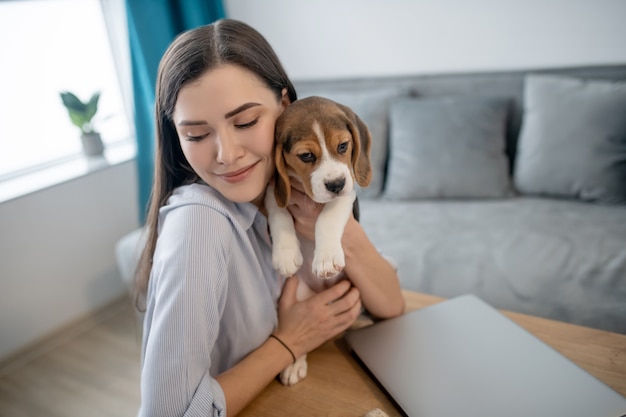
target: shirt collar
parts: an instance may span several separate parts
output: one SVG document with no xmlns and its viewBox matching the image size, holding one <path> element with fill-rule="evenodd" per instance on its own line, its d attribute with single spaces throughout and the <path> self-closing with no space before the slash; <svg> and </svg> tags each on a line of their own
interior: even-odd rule
<svg viewBox="0 0 626 417">
<path fill-rule="evenodd" d="M 242 226 L 244 226 L 247 231 L 253 224 L 257 215 L 260 214 L 258 207 L 252 203 L 234 203 L 240 217 Z"/>
</svg>

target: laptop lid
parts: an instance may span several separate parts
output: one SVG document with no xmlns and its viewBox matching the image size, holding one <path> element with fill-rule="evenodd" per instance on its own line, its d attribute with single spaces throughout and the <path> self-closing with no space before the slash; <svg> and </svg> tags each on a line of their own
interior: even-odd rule
<svg viewBox="0 0 626 417">
<path fill-rule="evenodd" d="M 557 416 L 580 417 L 618 417 L 626 415 L 626 399 L 474 295 L 464 295 L 363 328 L 349 331 L 345 337 L 350 348 L 406 415 L 422 417 L 485 417 L 496 416 L 519 417 L 553 417 Z"/>
</svg>

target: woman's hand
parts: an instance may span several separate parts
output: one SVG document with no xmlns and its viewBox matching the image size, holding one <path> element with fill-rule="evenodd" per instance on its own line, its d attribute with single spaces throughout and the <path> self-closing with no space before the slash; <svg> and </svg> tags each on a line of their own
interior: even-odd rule
<svg viewBox="0 0 626 417">
<path fill-rule="evenodd" d="M 341 281 L 335 285 L 300 302 L 296 301 L 297 278 L 291 277 L 286 280 L 281 297 L 278 304 L 278 326 L 274 334 L 288 345 L 297 357 L 313 350 L 328 340 L 346 330 L 356 319 L 360 313 L 361 309 L 360 293 L 356 287 L 352 287 L 348 280 Z"/>
<path fill-rule="evenodd" d="M 320 213 L 325 205 L 317 203 L 312 200 L 305 194 L 303 185 L 296 181 L 292 181 L 291 197 L 288 203 L 287 208 L 293 217 L 296 230 L 300 235 L 306 239 L 313 241 L 315 240 L 315 224 Z"/>
<path fill-rule="evenodd" d="M 298 279 L 293 277 L 286 280 L 278 306 L 278 325 L 274 334 L 287 345 L 297 358 L 311 351 L 349 327 L 360 313 L 361 305 L 358 290 L 347 281 L 343 281 L 328 289 L 301 302 L 296 301 L 296 290 L 298 286 Z M 228 415 L 235 415 L 240 411 L 282 370 L 292 361 L 291 357 L 280 344 L 269 337 L 263 344 L 246 356 L 234 366 L 216 377 L 223 390 L 226 399 Z"/>
</svg>

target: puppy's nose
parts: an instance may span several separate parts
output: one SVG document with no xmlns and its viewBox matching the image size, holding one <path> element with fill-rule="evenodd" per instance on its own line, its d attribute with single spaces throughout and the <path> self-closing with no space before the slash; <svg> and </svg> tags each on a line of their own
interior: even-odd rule
<svg viewBox="0 0 626 417">
<path fill-rule="evenodd" d="M 327 190 L 335 194 L 337 194 L 342 191 L 345 185 L 345 180 L 346 179 L 342 178 L 337 180 L 326 182 L 325 181 L 325 186 Z"/>
</svg>

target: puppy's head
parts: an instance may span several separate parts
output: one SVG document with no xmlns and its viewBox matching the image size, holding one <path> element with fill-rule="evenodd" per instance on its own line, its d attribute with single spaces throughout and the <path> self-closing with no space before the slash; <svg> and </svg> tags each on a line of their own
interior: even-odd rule
<svg viewBox="0 0 626 417">
<path fill-rule="evenodd" d="M 372 174 L 370 161 L 371 135 L 365 123 L 348 107 L 321 97 L 309 97 L 296 101 L 288 106 L 276 122 L 275 138 L 276 142 L 275 157 L 277 170 L 275 192 L 277 203 L 284 208 L 290 197 L 290 178 L 295 178 L 303 184 L 306 194 L 313 200 L 320 203 L 325 203 L 336 197 L 352 192 L 355 182 L 364 188 L 370 184 Z"/>
</svg>

